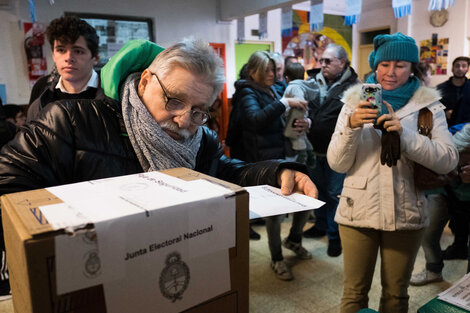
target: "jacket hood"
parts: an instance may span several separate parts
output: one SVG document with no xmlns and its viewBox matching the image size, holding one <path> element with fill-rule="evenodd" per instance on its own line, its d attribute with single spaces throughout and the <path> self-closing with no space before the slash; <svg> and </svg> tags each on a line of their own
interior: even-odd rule
<svg viewBox="0 0 470 313">
<path fill-rule="evenodd" d="M 164 50 L 163 48 L 149 41 L 140 39 L 138 40 L 132 40 L 126 43 L 108 62 L 101 70 L 101 87 L 103 88 L 105 95 L 116 100 L 119 100 L 119 94 L 120 86 L 131 73 L 144 71 L 153 61 L 158 54 Z"/>
<path fill-rule="evenodd" d="M 435 102 L 441 99 L 440 93 L 437 89 L 421 86 L 417 90 L 412 97 L 409 102 L 423 103 L 430 104 Z M 357 84 L 346 90 L 343 96 L 342 100 L 349 108 L 353 109 L 359 104 L 362 91 L 362 84 Z"/>
</svg>

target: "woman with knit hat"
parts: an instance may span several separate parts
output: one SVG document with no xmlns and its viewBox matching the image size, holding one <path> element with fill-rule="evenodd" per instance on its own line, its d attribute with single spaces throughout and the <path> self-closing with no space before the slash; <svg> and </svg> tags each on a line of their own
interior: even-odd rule
<svg viewBox="0 0 470 313">
<path fill-rule="evenodd" d="M 439 94 L 435 90 L 421 85 L 417 75 L 418 49 L 413 38 L 397 33 L 390 35 L 379 35 L 374 38 L 374 50 L 369 57 L 369 63 L 375 73 L 367 78 L 367 83 L 381 84 L 383 101 L 389 111 L 378 117 L 378 110 L 367 101 L 361 101 L 362 85 L 352 86 L 343 96 L 344 105 L 340 114 L 327 153 L 328 162 L 333 170 L 347 174 L 335 219 L 338 224 L 344 253 L 344 290 L 341 305 L 341 313 L 355 312 L 368 307 L 368 295 L 373 277 L 377 256 L 380 251 L 382 291 L 379 312 L 408 312 L 408 295 L 407 290 L 417 252 L 420 246 L 423 229 L 428 224 L 423 191 L 415 187 L 413 174 L 415 161 L 438 173 L 447 173 L 454 169 L 458 161 L 458 154 L 449 132 Z M 426 106 L 432 113 L 433 125 L 430 138 L 417 132 L 418 111 Z"/>
</svg>

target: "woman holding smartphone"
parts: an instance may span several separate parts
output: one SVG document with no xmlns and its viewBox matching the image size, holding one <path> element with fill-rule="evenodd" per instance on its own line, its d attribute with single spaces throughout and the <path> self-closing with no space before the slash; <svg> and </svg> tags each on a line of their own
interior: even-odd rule
<svg viewBox="0 0 470 313">
<path fill-rule="evenodd" d="M 341 313 L 355 312 L 368 306 L 368 297 L 378 253 L 380 252 L 382 291 L 379 312 L 408 312 L 408 297 L 407 289 L 424 228 L 428 223 L 423 192 L 414 186 L 414 161 L 438 173 L 447 173 L 454 169 L 458 161 L 458 154 L 447 128 L 445 116 L 438 91 L 421 85 L 417 76 L 418 52 L 414 39 L 399 33 L 389 35 L 379 35 L 374 38 L 374 50 L 369 57 L 369 65 L 376 72 L 367 79 L 367 83 L 381 84 L 383 102 L 389 112 L 378 117 L 378 110 L 367 101 L 360 101 L 362 85 L 352 86 L 343 97 L 344 104 L 327 152 L 328 163 L 334 171 L 347 174 L 335 219 L 338 224 L 344 253 L 344 290 L 341 305 Z M 425 107 L 429 108 L 433 115 L 432 139 L 417 133 L 418 111 Z"/>
</svg>

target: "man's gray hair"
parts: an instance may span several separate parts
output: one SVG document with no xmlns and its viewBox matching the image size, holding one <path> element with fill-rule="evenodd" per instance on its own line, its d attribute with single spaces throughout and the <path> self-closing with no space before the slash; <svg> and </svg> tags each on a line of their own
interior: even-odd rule
<svg viewBox="0 0 470 313">
<path fill-rule="evenodd" d="M 217 55 L 212 47 L 208 43 L 201 40 L 197 40 L 192 38 L 186 38 L 181 41 L 171 46 L 158 54 L 148 69 L 153 73 L 158 73 L 158 75 L 163 76 L 177 66 L 178 66 L 194 74 L 199 76 L 209 85 L 213 88 L 213 94 L 211 95 L 210 104 L 215 101 L 218 94 L 222 91 L 225 81 L 224 68 L 222 59 Z"/>
<path fill-rule="evenodd" d="M 334 51 L 335 56 L 339 59 L 345 61 L 345 67 L 346 67 L 350 66 L 350 62 L 348 58 L 348 54 L 344 48 L 345 47 L 343 47 L 337 44 L 332 43 L 328 44 L 325 50 L 325 51 L 328 50 Z"/>
<path fill-rule="evenodd" d="M 284 59 L 282 55 L 278 52 L 272 52 L 271 54 L 271 58 L 275 60 L 276 65 L 284 65 Z"/>
</svg>

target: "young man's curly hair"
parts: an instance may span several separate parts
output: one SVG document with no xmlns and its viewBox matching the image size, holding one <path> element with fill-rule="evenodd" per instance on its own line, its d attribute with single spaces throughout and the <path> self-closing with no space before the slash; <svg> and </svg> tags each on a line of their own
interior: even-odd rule
<svg viewBox="0 0 470 313">
<path fill-rule="evenodd" d="M 90 50 L 93 57 L 97 56 L 98 52 L 99 37 L 97 34 L 95 29 L 85 21 L 73 16 L 64 16 L 51 21 L 46 30 L 46 35 L 53 50 L 54 48 L 54 43 L 56 40 L 63 44 L 72 44 L 76 42 L 79 36 L 83 36 L 87 44 L 88 49 Z"/>
</svg>

